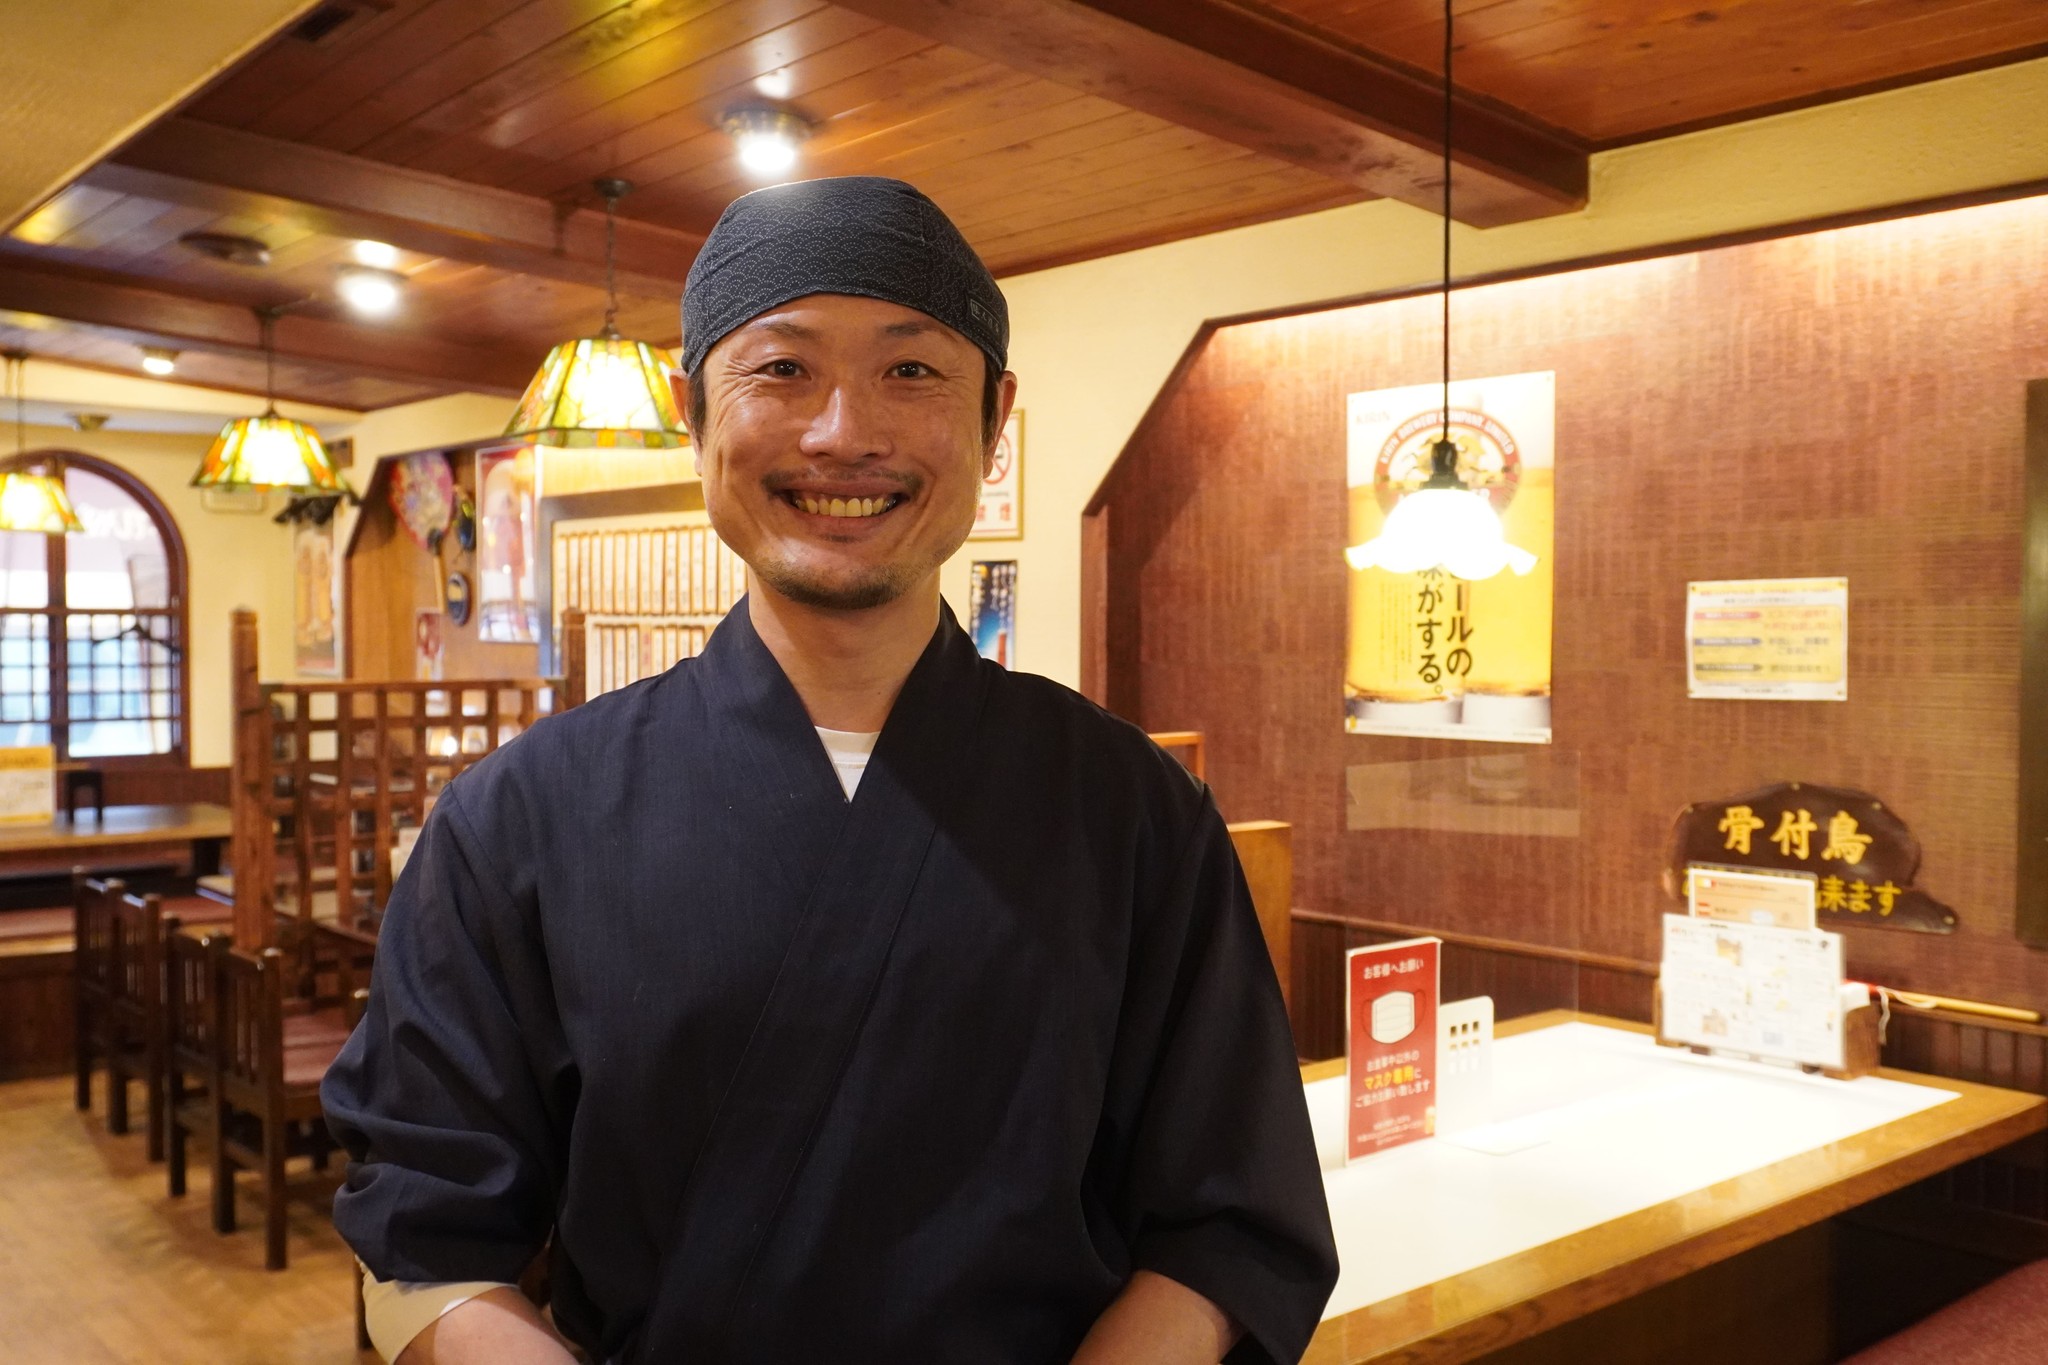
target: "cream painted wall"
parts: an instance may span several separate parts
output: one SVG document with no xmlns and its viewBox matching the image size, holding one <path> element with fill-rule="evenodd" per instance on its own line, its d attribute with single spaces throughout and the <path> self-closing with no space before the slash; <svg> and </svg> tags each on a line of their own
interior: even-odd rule
<svg viewBox="0 0 2048 1365">
<path fill-rule="evenodd" d="M 290 529 L 273 523 L 270 513 L 229 513 L 206 510 L 189 481 L 210 441 L 209 436 L 107 431 L 80 433 L 64 428 L 30 426 L 26 432 L 28 448 L 79 451 L 103 458 L 134 474 L 164 502 L 185 541 L 188 575 L 191 760 L 194 766 L 225 766 L 230 762 L 232 717 L 229 690 L 229 621 L 234 608 L 247 605 L 259 612 L 262 672 L 267 679 L 292 677 L 293 596 Z"/>
<path fill-rule="evenodd" d="M 1013 324 L 1012 366 L 1020 378 L 1019 406 L 1026 412 L 1025 540 L 969 543 L 944 573 L 948 599 L 965 608 L 968 560 L 1018 559 L 1018 666 L 1074 685 L 1078 681 L 1080 513 L 1203 320 L 1409 286 L 1437 278 L 1440 218 L 1392 201 L 1380 201 L 1184 241 L 1005 280 Z M 2048 58 L 1602 154 L 1593 160 L 1591 203 L 1579 213 L 1489 230 L 1454 231 L 1454 267 L 1459 274 L 1491 273 L 2048 178 Z"/>
</svg>

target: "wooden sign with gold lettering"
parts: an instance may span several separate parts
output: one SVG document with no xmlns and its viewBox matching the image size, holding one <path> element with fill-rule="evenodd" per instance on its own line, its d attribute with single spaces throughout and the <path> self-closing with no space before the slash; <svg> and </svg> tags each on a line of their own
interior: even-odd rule
<svg viewBox="0 0 2048 1365">
<path fill-rule="evenodd" d="M 1902 820 L 1869 793 L 1795 782 L 1778 784 L 1740 796 L 1689 805 L 1676 820 L 1664 882 L 1667 893 L 1683 900 L 1687 866 L 1701 864 L 1807 872 L 1817 878 L 1817 907 L 1822 927 L 1869 926 L 1938 933 L 1952 932 L 1957 921 L 1952 910 L 1913 885 L 1921 859 L 1919 844 Z"/>
</svg>

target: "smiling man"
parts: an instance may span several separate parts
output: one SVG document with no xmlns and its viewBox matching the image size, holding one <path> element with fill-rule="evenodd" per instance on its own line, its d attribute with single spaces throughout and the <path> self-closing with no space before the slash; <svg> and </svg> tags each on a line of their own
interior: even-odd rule
<svg viewBox="0 0 2048 1365">
<path fill-rule="evenodd" d="M 1003 296 L 950 221 L 908 184 L 860 177 L 792 184 L 736 200 L 713 231 L 687 284 L 680 383 L 713 527 L 751 567 L 750 591 L 696 659 L 543 723 L 450 783 L 435 808 L 385 918 L 368 1016 L 326 1081 L 327 1112 L 353 1157 L 334 1216 L 367 1268 L 372 1334 L 403 1362 L 563 1362 L 567 1351 L 510 1283 L 547 1246 L 556 1326 L 597 1362 L 777 1365 L 804 1360 L 1038 1365 L 1296 1360 L 1336 1276 L 1328 1221 L 1281 997 L 1224 827 L 1206 790 L 1132 728 L 1057 685 L 983 662 L 940 601 L 939 568 L 963 543 L 1014 387 Z"/>
</svg>

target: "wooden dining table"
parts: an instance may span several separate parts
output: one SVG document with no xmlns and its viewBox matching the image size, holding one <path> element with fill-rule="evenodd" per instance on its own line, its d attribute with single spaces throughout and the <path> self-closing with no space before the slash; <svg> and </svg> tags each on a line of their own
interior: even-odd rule
<svg viewBox="0 0 2048 1365">
<path fill-rule="evenodd" d="M 234 830 L 230 809 L 211 803 L 108 806 L 99 820 L 70 820 L 61 816 L 49 822 L 0 825 L 0 878 L 67 873 L 77 865 L 93 870 L 131 867 L 160 861 L 176 867 L 182 874 L 195 877 L 218 872 L 222 849 Z"/>
<path fill-rule="evenodd" d="M 1896 1070 L 1845 1082 L 1655 1047 L 1645 1025 L 1556 1010 L 1501 1024 L 1494 1063 L 1504 1076 L 1531 1043 L 1572 1042 L 1596 1063 L 1566 1061 L 1559 1105 L 1472 1136 L 1477 1152 L 1440 1137 L 1350 1164 L 1325 1160 L 1325 1175 L 1346 1276 L 1304 1359 L 1306 1365 L 1450 1365 L 1465 1361 L 1680 1360 L 1684 1318 L 1672 1315 L 1677 1283 L 1698 1272 L 1724 1274 L 1711 1307 L 1724 1321 L 1752 1296 L 1766 1313 L 1790 1281 L 1826 1275 L 1826 1220 L 2048 1127 L 2048 1100 L 2032 1094 Z M 1795 1325 L 1769 1320 L 1754 1325 L 1774 1362 L 1831 1358 L 1794 1343 Z M 1313 1113 L 1342 1092 L 1342 1058 L 1303 1067 Z M 1735 1124 L 1696 1143 L 1641 1136 Z M 1754 1103 L 1760 1115 L 1786 1110 L 1781 1125 L 1742 1119 L 1742 1105 Z M 1759 1267 L 1746 1281 L 1719 1269 L 1739 1257 Z M 1588 1335 L 1587 1322 L 1602 1315 L 1615 1322 L 1614 1336 Z M 1619 1081 L 1573 1081 L 1610 1063 Z M 1661 1295 L 1666 1303 L 1630 1318 L 1628 1307 Z"/>
</svg>

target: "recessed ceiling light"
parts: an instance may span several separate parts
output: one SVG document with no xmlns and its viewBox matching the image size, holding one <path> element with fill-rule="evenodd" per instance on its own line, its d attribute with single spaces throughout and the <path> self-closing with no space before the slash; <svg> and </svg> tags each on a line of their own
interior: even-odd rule
<svg viewBox="0 0 2048 1365">
<path fill-rule="evenodd" d="M 370 316 L 387 316 L 397 308 L 403 293 L 405 277 L 393 271 L 364 266 L 347 266 L 338 271 L 337 288 L 342 299 L 355 311 Z"/>
<path fill-rule="evenodd" d="M 755 89 L 764 96 L 779 100 L 788 98 L 793 88 L 792 78 L 787 69 L 779 69 L 758 77 L 753 82 Z"/>
<path fill-rule="evenodd" d="M 149 374 L 162 377 L 174 374 L 179 353 L 172 349 L 153 347 L 145 347 L 142 351 L 141 368 Z"/>
<path fill-rule="evenodd" d="M 722 120 L 723 129 L 737 142 L 738 157 L 743 167 L 758 178 L 773 178 L 785 175 L 797 165 L 799 144 L 811 133 L 810 125 L 798 115 L 785 110 L 748 108 L 729 111 Z"/>
<path fill-rule="evenodd" d="M 352 253 L 356 261 L 364 265 L 385 270 L 394 270 L 399 264 L 399 252 L 394 246 L 378 241 L 365 239 L 354 242 Z"/>
</svg>

